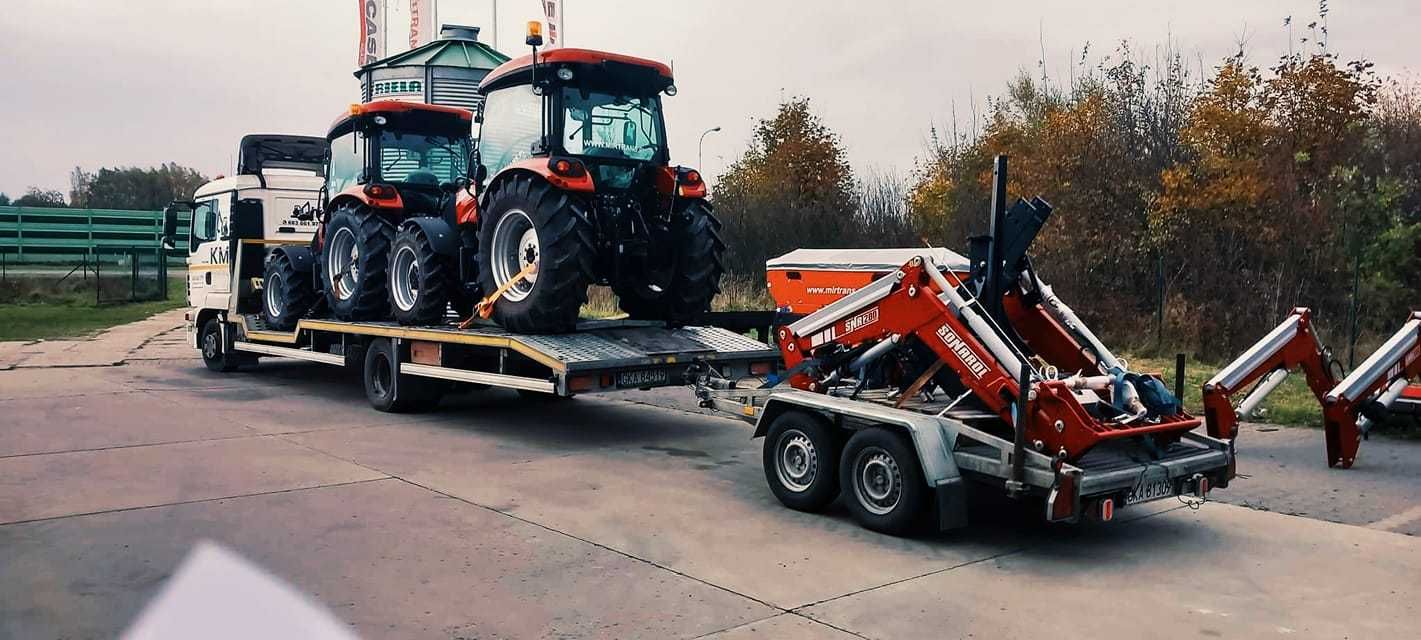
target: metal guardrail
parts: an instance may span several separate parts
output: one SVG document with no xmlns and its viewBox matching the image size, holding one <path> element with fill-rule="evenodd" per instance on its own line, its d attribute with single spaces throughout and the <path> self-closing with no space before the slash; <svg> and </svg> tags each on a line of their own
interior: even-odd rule
<svg viewBox="0 0 1421 640">
<path fill-rule="evenodd" d="M 137 250 L 158 250 L 161 246 L 163 215 L 161 211 L 47 208 L 0 206 L 0 254 L 6 254 L 10 263 L 74 261 L 79 255 Z M 187 237 L 190 212 L 179 212 L 178 239 Z M 179 247 L 168 252 L 169 261 L 185 258 L 185 243 L 178 242 Z"/>
</svg>

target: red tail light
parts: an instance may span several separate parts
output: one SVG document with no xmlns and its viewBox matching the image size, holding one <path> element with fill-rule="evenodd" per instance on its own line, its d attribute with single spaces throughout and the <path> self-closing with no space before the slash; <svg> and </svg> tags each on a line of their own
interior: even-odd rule
<svg viewBox="0 0 1421 640">
<path fill-rule="evenodd" d="M 585 166 L 579 161 L 571 159 L 559 158 L 551 161 L 549 167 L 556 174 L 565 177 L 574 178 L 583 176 L 586 172 Z"/>
<path fill-rule="evenodd" d="M 1113 519 L 1114 511 L 1114 502 L 1112 498 L 1105 498 L 1100 503 L 1100 520 L 1103 522 L 1108 522 Z"/>
<path fill-rule="evenodd" d="M 364 193 L 368 196 L 375 199 L 389 199 L 396 196 L 396 192 L 393 186 L 380 184 L 369 184 L 364 187 Z"/>
</svg>

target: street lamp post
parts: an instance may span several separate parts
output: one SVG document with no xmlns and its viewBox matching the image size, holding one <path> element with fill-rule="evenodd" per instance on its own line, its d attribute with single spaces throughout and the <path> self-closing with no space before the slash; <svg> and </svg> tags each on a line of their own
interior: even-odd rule
<svg viewBox="0 0 1421 640">
<path fill-rule="evenodd" d="M 705 131 L 701 134 L 698 146 L 698 156 L 697 169 L 704 173 L 703 156 L 703 144 L 706 136 L 711 133 L 721 131 L 721 126 L 715 126 Z"/>
</svg>

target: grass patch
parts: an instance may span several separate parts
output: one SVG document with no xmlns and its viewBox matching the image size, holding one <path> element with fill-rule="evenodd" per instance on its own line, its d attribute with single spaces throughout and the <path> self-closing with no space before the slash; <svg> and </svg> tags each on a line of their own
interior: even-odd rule
<svg viewBox="0 0 1421 640">
<path fill-rule="evenodd" d="M 774 310 L 774 304 L 762 281 L 736 276 L 725 276 L 721 283 L 721 293 L 712 300 L 712 311 L 739 311 Z M 588 288 L 588 301 L 581 307 L 580 316 L 586 318 L 615 318 L 625 315 L 619 307 L 616 296 L 609 287 L 593 286 Z"/>
<path fill-rule="evenodd" d="M 1322 428 L 1322 408 L 1306 383 L 1304 375 L 1299 371 L 1292 375 L 1270 395 L 1261 408 L 1261 415 L 1244 419 L 1250 421 L 1260 421 L 1276 424 Z M 1185 369 L 1185 406 L 1191 413 L 1202 415 L 1202 385 L 1228 363 L 1206 363 L 1187 358 Z M 1172 391 L 1175 374 L 1175 360 L 1171 358 L 1127 355 L 1122 355 L 1127 361 L 1130 369 L 1143 372 L 1159 373 Z M 1237 404 L 1247 395 L 1247 390 L 1242 390 L 1231 399 Z"/>
<path fill-rule="evenodd" d="M 119 304 L 96 304 L 95 280 L 70 277 L 61 282 L 58 277 L 27 276 L 8 278 L 0 284 L 0 341 L 30 340 L 85 336 L 110 327 L 143 319 L 157 313 L 184 306 L 186 295 L 183 278 L 169 278 L 168 285 L 169 300 L 163 301 Z"/>
</svg>

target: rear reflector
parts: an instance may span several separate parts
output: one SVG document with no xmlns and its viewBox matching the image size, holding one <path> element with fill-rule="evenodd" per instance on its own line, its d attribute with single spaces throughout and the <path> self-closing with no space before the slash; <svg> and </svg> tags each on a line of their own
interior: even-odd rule
<svg viewBox="0 0 1421 640">
<path fill-rule="evenodd" d="M 769 374 L 773 369 L 772 363 L 764 362 L 752 363 L 750 366 L 750 371 L 751 375 L 760 376 Z"/>
<path fill-rule="evenodd" d="M 1112 498 L 1105 498 L 1100 503 L 1100 520 L 1103 522 L 1108 522 L 1113 519 L 1114 511 L 1114 502 Z"/>
<path fill-rule="evenodd" d="M 580 376 L 569 379 L 568 384 L 569 391 L 575 392 L 588 391 L 598 386 L 598 378 L 595 376 Z"/>
<path fill-rule="evenodd" d="M 1202 475 L 1198 477 L 1195 487 L 1195 493 L 1197 497 L 1202 498 L 1206 497 L 1211 488 L 1209 479 Z"/>
<path fill-rule="evenodd" d="M 1076 492 L 1076 473 L 1058 473 L 1056 485 L 1049 493 L 1047 499 L 1047 517 L 1050 522 L 1073 521 L 1078 517 L 1077 509 L 1078 499 Z"/>
</svg>

